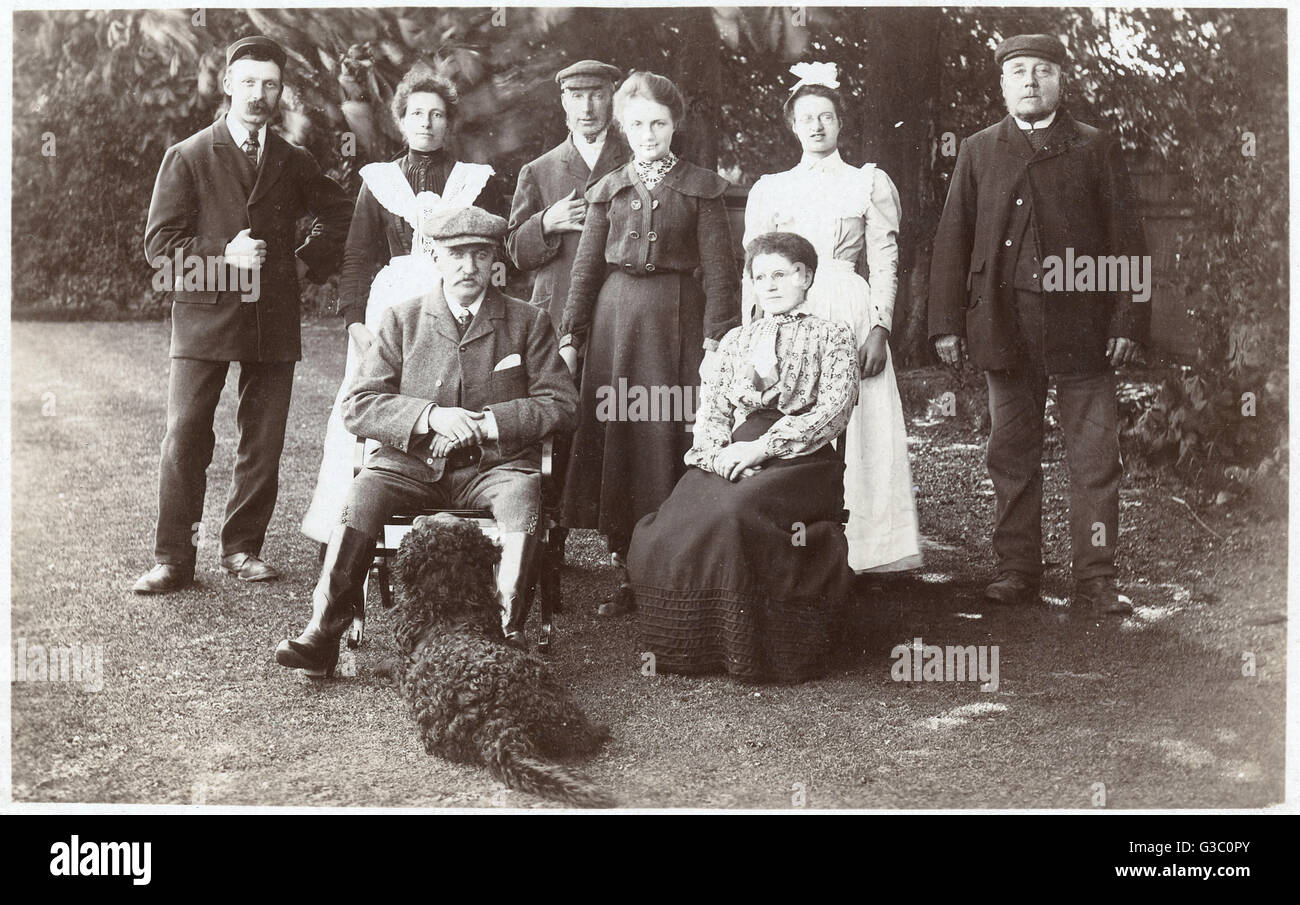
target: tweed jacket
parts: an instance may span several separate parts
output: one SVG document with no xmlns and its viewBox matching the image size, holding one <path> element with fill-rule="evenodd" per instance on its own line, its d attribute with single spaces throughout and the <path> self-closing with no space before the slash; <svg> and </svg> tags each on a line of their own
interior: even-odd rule
<svg viewBox="0 0 1300 905">
<path fill-rule="evenodd" d="M 341 406 L 344 425 L 352 434 L 376 440 L 383 445 L 373 453 L 367 464 L 431 483 L 441 479 L 446 459 L 430 455 L 433 434 L 413 435 L 428 404 L 492 412 L 498 427 L 499 441 L 483 445 L 480 471 L 503 465 L 527 469 L 540 468 L 541 441 L 550 433 L 572 431 L 579 403 L 573 380 L 558 353 L 554 332 L 544 311 L 490 287 L 464 337 L 460 338 L 440 284 L 424 295 L 393 306 L 384 313 L 375 342 L 365 354 L 356 377 Z"/>
<path fill-rule="evenodd" d="M 312 155 L 268 129 L 260 165 L 255 172 L 222 119 L 166 150 L 158 173 L 146 223 L 144 245 L 147 259 L 158 268 L 181 257 L 211 260 L 221 257 L 228 242 L 247 227 L 252 237 L 266 241 L 267 255 L 260 271 L 257 300 L 246 300 L 230 280 L 221 288 L 205 283 L 202 289 L 178 289 L 173 293 L 171 357 L 218 361 L 295 361 L 301 359 L 299 282 L 294 254 L 307 264 L 312 279 L 322 281 L 338 268 L 353 206 L 339 185 L 324 175 Z M 308 213 L 316 219 L 308 239 L 298 250 L 297 222 Z"/>
<path fill-rule="evenodd" d="M 1118 143 L 1094 127 L 1078 122 L 1061 108 L 1043 147 L 1035 154 L 1010 116 L 962 142 L 934 244 L 930 278 L 929 327 L 931 338 L 943 335 L 966 336 L 972 361 L 983 370 L 1013 369 L 1024 362 L 1012 279 L 1022 237 L 1009 233 L 1015 206 L 1030 203 L 1034 229 L 1021 235 L 1036 236 L 1040 263 L 1052 257 L 1146 256 L 1139 204 L 1125 173 Z M 1107 339 L 1125 337 L 1144 343 L 1149 339 L 1150 302 L 1134 301 L 1133 293 L 1112 291 L 1055 291 L 1044 293 L 1044 357 L 1048 373 L 1094 373 L 1104 369 Z"/>
<path fill-rule="evenodd" d="M 531 302 L 548 311 L 554 326 L 559 326 L 570 285 L 570 276 L 580 237 L 580 231 L 564 232 L 548 236 L 543 234 L 542 219 L 548 207 L 576 190 L 581 197 L 604 176 L 627 162 L 631 156 L 625 140 L 612 124 L 594 168 L 590 169 L 576 147 L 572 136 L 522 168 L 517 180 L 505 243 L 508 255 L 518 270 L 535 272 Z"/>
</svg>

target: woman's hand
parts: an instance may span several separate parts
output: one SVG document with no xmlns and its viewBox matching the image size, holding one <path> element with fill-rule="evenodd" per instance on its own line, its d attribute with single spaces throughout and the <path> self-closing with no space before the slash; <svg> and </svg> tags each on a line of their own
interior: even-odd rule
<svg viewBox="0 0 1300 905">
<path fill-rule="evenodd" d="M 699 374 L 702 383 L 710 383 L 716 366 L 717 352 L 709 350 L 705 352 L 699 368 Z"/>
<path fill-rule="evenodd" d="M 737 481 L 742 477 L 751 476 L 761 469 L 761 465 L 769 457 L 763 444 L 760 440 L 734 442 L 718 451 L 714 457 L 714 471 L 733 482 Z"/>
<path fill-rule="evenodd" d="M 357 321 L 348 326 L 348 332 L 354 343 L 356 343 L 359 352 L 363 353 L 367 352 L 374 343 L 376 339 L 373 333 L 366 327 L 364 323 Z"/>
<path fill-rule="evenodd" d="M 882 372 L 887 362 L 887 343 L 889 332 L 884 326 L 877 325 L 872 328 L 867 339 L 859 350 L 859 363 L 863 379 L 876 376 Z"/>
</svg>

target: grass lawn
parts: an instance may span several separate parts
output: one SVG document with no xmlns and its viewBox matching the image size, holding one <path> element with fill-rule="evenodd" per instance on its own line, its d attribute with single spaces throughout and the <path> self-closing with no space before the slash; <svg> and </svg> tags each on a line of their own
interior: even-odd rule
<svg viewBox="0 0 1300 905">
<path fill-rule="evenodd" d="M 1257 512 L 1198 507 L 1203 528 L 1174 499 L 1181 490 L 1150 475 L 1131 475 L 1122 494 L 1122 585 L 1140 608 L 1132 619 L 1102 622 L 1070 616 L 1066 568 L 1050 570 L 1041 607 L 1014 612 L 983 607 L 979 597 L 989 569 L 992 492 L 983 469 L 981 437 L 960 419 L 920 420 L 921 410 L 908 412 L 927 564 L 920 574 L 860 584 L 829 675 L 796 687 L 749 686 L 728 678 L 643 677 L 634 617 L 603 621 L 593 615 L 611 580 L 599 538 L 586 531 L 571 536 L 553 668 L 593 719 L 610 724 L 613 739 L 584 769 L 625 806 L 748 808 L 1087 807 L 1110 807 L 1259 807 L 1283 798 L 1287 525 Z M 297 531 L 314 483 L 326 416 L 343 369 L 343 333 L 333 324 L 306 325 L 276 510 L 264 555 L 286 573 L 280 583 L 246 586 L 219 572 L 216 540 L 234 453 L 234 367 L 220 410 L 196 587 L 164 597 L 133 597 L 129 584 L 150 565 L 159 447 L 164 427 L 169 323 L 14 324 L 12 361 L 12 647 L 102 646 L 102 688 L 62 681 L 14 681 L 12 688 L 12 788 L 15 801 L 249 805 L 549 807 L 548 802 L 503 788 L 482 771 L 424 755 L 395 691 L 372 673 L 392 645 L 392 623 L 372 595 L 370 641 L 345 663 L 352 675 L 319 685 L 275 665 L 271 654 L 278 639 L 296 635 L 308 615 L 318 549 Z M 918 637 L 935 645 L 998 645 L 1000 682 L 995 692 L 971 682 L 895 682 L 891 649 Z M 1048 446 L 1046 536 L 1051 560 L 1069 563 L 1060 437 Z M 949 389 L 943 375 L 924 372 L 902 376 L 909 401 Z"/>
</svg>

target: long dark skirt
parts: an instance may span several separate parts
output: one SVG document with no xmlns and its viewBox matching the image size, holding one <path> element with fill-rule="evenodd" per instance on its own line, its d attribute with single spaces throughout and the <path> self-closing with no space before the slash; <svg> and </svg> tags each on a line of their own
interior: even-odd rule
<svg viewBox="0 0 1300 905">
<path fill-rule="evenodd" d="M 844 466 L 829 446 L 810 455 L 792 459 L 769 460 L 758 473 L 735 482 L 691 467 L 658 511 L 642 519 L 636 527 L 629 555 L 629 570 L 636 596 L 642 649 L 654 653 L 657 671 L 687 673 L 725 671 L 742 680 L 801 681 L 823 673 L 836 611 L 850 593 L 853 574 L 847 563 L 847 543 L 841 523 Z M 780 413 L 759 412 L 734 432 L 733 440 L 755 439 L 767 430 Z"/>
<path fill-rule="evenodd" d="M 699 394 L 699 368 L 703 355 L 703 292 L 690 275 L 670 272 L 636 277 L 616 270 L 607 277 L 596 302 L 583 370 L 579 420 L 568 468 L 561 523 L 571 528 L 596 528 L 609 539 L 611 550 L 625 550 L 638 519 L 660 507 L 686 469 L 682 459 L 693 441 L 689 426 Z"/>
</svg>

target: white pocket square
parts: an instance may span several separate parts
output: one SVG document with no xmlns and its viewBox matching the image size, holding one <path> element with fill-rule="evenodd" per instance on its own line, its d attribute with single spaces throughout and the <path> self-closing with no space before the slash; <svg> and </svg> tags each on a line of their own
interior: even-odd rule
<svg viewBox="0 0 1300 905">
<path fill-rule="evenodd" d="M 513 367 L 519 366 L 523 363 L 518 353 L 512 353 L 503 359 L 494 367 L 494 371 L 501 371 Z"/>
</svg>

